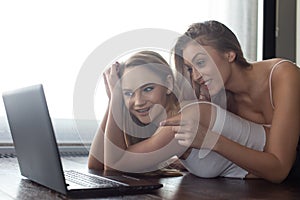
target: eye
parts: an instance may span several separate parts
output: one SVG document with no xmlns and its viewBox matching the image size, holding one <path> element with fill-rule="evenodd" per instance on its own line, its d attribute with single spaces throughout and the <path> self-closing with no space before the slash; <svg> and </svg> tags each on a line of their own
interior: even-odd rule
<svg viewBox="0 0 300 200">
<path fill-rule="evenodd" d="M 192 73 L 193 70 L 192 67 L 188 66 L 189 65 L 184 65 L 187 69 L 188 72 Z"/>
<path fill-rule="evenodd" d="M 205 63 L 205 61 L 204 60 L 200 60 L 195 63 L 198 67 L 204 67 Z"/>
<path fill-rule="evenodd" d="M 142 90 L 145 92 L 149 92 L 153 90 L 155 88 L 153 86 L 150 86 L 146 87 Z"/>
<path fill-rule="evenodd" d="M 134 94 L 132 93 L 134 92 L 126 91 L 123 93 L 125 95 L 123 96 L 130 97 Z"/>
</svg>

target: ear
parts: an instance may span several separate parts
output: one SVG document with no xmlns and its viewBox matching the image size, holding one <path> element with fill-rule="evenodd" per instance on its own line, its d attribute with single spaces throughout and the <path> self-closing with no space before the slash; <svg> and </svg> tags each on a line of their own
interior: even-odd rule
<svg viewBox="0 0 300 200">
<path fill-rule="evenodd" d="M 174 84 L 174 80 L 172 76 L 171 75 L 167 75 L 166 80 L 166 86 L 168 90 L 167 91 L 167 95 L 171 94 L 172 90 L 173 92 Z"/>
<path fill-rule="evenodd" d="M 233 62 L 234 61 L 236 57 L 236 53 L 234 51 L 230 51 L 226 53 L 227 59 L 228 57 L 228 62 Z"/>
</svg>

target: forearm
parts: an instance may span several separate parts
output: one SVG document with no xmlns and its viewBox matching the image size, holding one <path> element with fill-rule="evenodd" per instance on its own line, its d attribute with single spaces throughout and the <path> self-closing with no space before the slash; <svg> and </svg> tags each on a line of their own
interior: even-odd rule
<svg viewBox="0 0 300 200">
<path fill-rule="evenodd" d="M 182 154 L 186 148 L 179 145 L 174 138 L 174 134 L 170 127 L 165 128 L 159 128 L 156 133 L 151 137 L 143 141 L 130 146 L 126 148 L 118 148 L 110 142 L 106 143 L 111 146 L 109 151 L 114 151 L 113 155 L 110 155 L 110 157 L 107 157 L 107 161 L 111 167 L 120 171 L 133 172 L 144 172 L 156 170 L 158 165 L 173 156 Z M 117 159 L 116 154 L 118 157 Z"/>
<path fill-rule="evenodd" d="M 267 137 L 270 133 L 260 125 L 244 119 L 218 107 L 216 111 L 216 118 L 214 126 L 212 128 L 212 132 L 220 133 L 222 136 L 218 139 L 215 147 L 218 152 L 250 173 L 258 177 L 274 182 L 280 182 L 286 177 L 290 169 L 289 162 L 284 161 L 277 150 L 268 148 Z"/>
<path fill-rule="evenodd" d="M 102 120 L 99 128 L 96 134 L 97 134 L 94 138 L 92 143 L 91 146 L 88 159 L 88 168 L 91 169 L 100 170 L 104 169 L 104 163 L 103 165 L 104 159 L 104 131 L 106 127 L 108 115 L 109 106 L 107 106 L 107 108 Z"/>
<path fill-rule="evenodd" d="M 257 177 L 262 178 L 268 180 L 272 182 L 279 183 L 283 181 L 287 176 L 289 171 L 280 161 L 275 155 L 267 152 L 262 152 L 250 149 L 231 140 L 226 138 L 227 137 L 220 136 L 218 140 L 213 149 L 216 152 L 220 154 L 226 158 Z"/>
<path fill-rule="evenodd" d="M 105 165 L 107 165 L 111 167 L 120 159 L 126 149 L 126 145 L 123 130 L 121 129 L 123 125 L 122 118 L 123 117 L 122 112 L 122 103 L 115 99 L 118 99 L 118 96 L 113 96 L 116 98 L 113 98 L 109 105 L 109 107 L 107 119 L 107 123 L 105 128 L 104 141 L 104 157 Z"/>
<path fill-rule="evenodd" d="M 181 155 L 183 150 L 179 150 L 178 148 L 178 144 L 176 141 L 172 141 L 167 145 L 166 146 L 161 148 L 154 151 L 147 151 L 149 152 L 143 151 L 138 153 L 134 152 L 134 149 L 128 149 L 123 155 L 119 161 L 115 163 L 116 170 L 117 169 L 123 171 L 136 173 L 154 171 L 158 169 L 163 165 L 160 164 L 166 161 L 175 155 Z M 138 143 L 136 147 L 140 146 L 141 148 L 143 144 L 139 145 Z"/>
<path fill-rule="evenodd" d="M 102 159 L 100 163 L 100 159 L 97 158 L 91 154 L 89 154 L 88 159 L 88 167 L 89 169 L 98 170 L 104 170 L 104 166 L 103 161 Z"/>
<path fill-rule="evenodd" d="M 212 149 L 215 151 L 255 176 L 269 180 L 273 182 L 279 182 L 285 178 L 288 172 L 285 162 L 280 162 L 280 159 L 271 153 L 263 152 L 266 142 L 266 133 L 262 126 L 239 117 L 219 107 L 216 107 L 213 126 L 208 128 L 207 124 L 199 129 L 199 131 L 207 132 L 205 139 L 201 145 L 205 148 Z"/>
</svg>

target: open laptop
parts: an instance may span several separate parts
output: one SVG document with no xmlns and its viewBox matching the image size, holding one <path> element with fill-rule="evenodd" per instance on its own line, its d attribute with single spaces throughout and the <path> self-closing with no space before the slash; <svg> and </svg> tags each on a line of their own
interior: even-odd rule
<svg viewBox="0 0 300 200">
<path fill-rule="evenodd" d="M 31 180 L 65 195 L 73 197 L 88 197 L 122 195 L 126 194 L 145 193 L 162 187 L 162 184 L 139 179 L 115 172 L 110 174 L 107 172 L 97 172 L 89 171 L 85 173 L 73 170 L 63 171 L 62 165 L 54 131 L 49 113 L 43 88 L 41 84 L 3 93 L 3 98 L 9 125 L 13 140 L 17 156 L 21 174 Z"/>
</svg>

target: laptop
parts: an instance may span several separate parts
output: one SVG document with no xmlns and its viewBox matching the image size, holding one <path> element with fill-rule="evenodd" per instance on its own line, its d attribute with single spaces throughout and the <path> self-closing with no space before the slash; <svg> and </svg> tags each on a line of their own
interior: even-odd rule
<svg viewBox="0 0 300 200">
<path fill-rule="evenodd" d="M 148 193 L 163 186 L 157 181 L 153 182 L 149 180 L 145 180 L 117 172 L 101 171 L 86 170 L 86 172 L 71 170 L 62 171 L 63 169 L 52 123 L 50 117 L 42 84 L 39 84 L 3 93 L 3 98 L 8 121 L 13 140 L 21 174 L 30 180 L 70 197 L 93 197 Z"/>
</svg>

